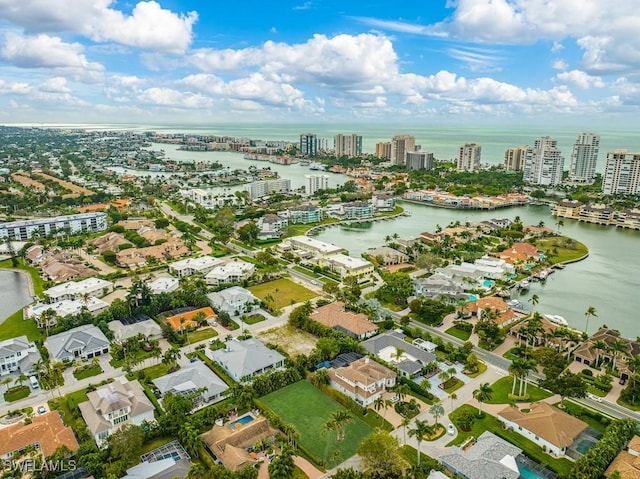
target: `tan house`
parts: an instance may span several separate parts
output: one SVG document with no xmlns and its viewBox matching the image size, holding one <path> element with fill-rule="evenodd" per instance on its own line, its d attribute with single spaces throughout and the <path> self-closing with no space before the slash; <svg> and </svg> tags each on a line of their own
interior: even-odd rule
<svg viewBox="0 0 640 479">
<path fill-rule="evenodd" d="M 501 298 L 496 296 L 480 298 L 478 300 L 468 303 L 464 306 L 463 310 L 477 316 L 478 320 L 484 320 L 491 319 L 500 327 L 506 326 L 512 323 L 518 319 L 518 317 L 508 304 Z"/>
<path fill-rule="evenodd" d="M 364 357 L 353 362 L 349 365 L 344 367 L 328 369 L 327 371 L 331 381 L 331 386 L 339 391 L 355 400 L 357 403 L 365 407 L 373 403 L 387 389 L 395 386 L 397 375 L 394 371 L 372 360 L 368 357 Z"/>
<path fill-rule="evenodd" d="M 636 356 L 640 354 L 640 344 L 636 341 L 621 337 L 619 331 L 606 328 L 601 328 L 583 343 L 573 352 L 574 360 L 580 363 L 591 366 L 595 364 L 598 358 L 611 362 L 616 358 L 616 368 L 620 374 L 621 379 L 628 379 L 631 375 L 631 371 L 628 366 L 628 359 Z M 620 350 L 615 350 L 617 346 Z"/>
<path fill-rule="evenodd" d="M 126 240 L 122 234 L 114 232 L 109 232 L 102 236 L 96 238 L 87 242 L 90 246 L 94 246 L 99 254 L 103 254 L 104 252 L 109 250 L 115 252 L 119 251 L 120 245 L 132 244 L 127 240 Z"/>
<path fill-rule="evenodd" d="M 640 436 L 635 435 L 628 444 L 626 451 L 621 451 L 616 457 L 606 470 L 604 475 L 606 478 L 610 478 L 616 470 L 620 475 L 620 479 L 640 479 Z"/>
<path fill-rule="evenodd" d="M 510 247 L 503 251 L 497 254 L 498 258 L 513 264 L 520 263 L 526 263 L 531 260 L 535 261 L 539 261 L 539 252 L 537 248 L 531 244 L 523 242 L 515 243 Z"/>
<path fill-rule="evenodd" d="M 566 451 L 581 433 L 587 429 L 588 424 L 544 402 L 531 404 L 529 412 L 523 412 L 512 406 L 508 406 L 499 412 L 497 417 L 507 428 L 515 431 L 534 442 L 550 453 L 555 456 L 564 456 Z"/>
<path fill-rule="evenodd" d="M 79 445 L 72 429 L 64 425 L 62 420 L 57 410 L 45 414 L 33 417 L 30 424 L 16 423 L 6 427 L 0 428 L 0 459 L 9 460 L 18 457 L 21 451 L 30 446 L 34 446 L 45 458 L 55 453 L 58 448 L 65 446 L 72 452 L 78 452 Z"/>
<path fill-rule="evenodd" d="M 376 334 L 378 330 L 378 326 L 369 320 L 365 314 L 346 311 L 344 302 L 333 302 L 318 308 L 309 316 L 314 320 L 325 326 L 341 331 L 357 339 L 366 339 Z"/>
</svg>

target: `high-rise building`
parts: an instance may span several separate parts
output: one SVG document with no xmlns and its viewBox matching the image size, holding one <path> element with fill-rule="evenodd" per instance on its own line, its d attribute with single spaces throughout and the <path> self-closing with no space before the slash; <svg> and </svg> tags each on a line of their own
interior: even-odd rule
<svg viewBox="0 0 640 479">
<path fill-rule="evenodd" d="M 300 135 L 300 149 L 299 147 L 300 154 L 307 156 L 317 156 L 318 152 L 318 139 L 316 135 L 312 133 L 304 133 Z"/>
<path fill-rule="evenodd" d="M 325 190 L 329 188 L 329 175 L 312 175 L 305 175 L 305 191 L 307 195 L 311 196 L 315 194 L 319 190 Z"/>
<path fill-rule="evenodd" d="M 356 157 L 362 155 L 362 136 L 355 134 L 347 135 L 339 134 L 334 137 L 334 142 L 335 156 L 339 158 L 343 156 L 352 157 Z"/>
<path fill-rule="evenodd" d="M 577 135 L 576 141 L 573 147 L 569 172 L 569 180 L 576 182 L 593 183 L 595 176 L 596 167 L 599 150 L 600 136 L 594 133 L 581 133 Z"/>
<path fill-rule="evenodd" d="M 468 143 L 460 147 L 458 156 L 457 167 L 457 171 L 480 171 L 481 151 L 481 146 L 474 143 Z"/>
<path fill-rule="evenodd" d="M 605 169 L 603 177 L 603 185 L 602 190 L 604 194 L 609 195 L 619 194 L 622 195 L 635 195 L 640 194 L 640 153 L 631 153 L 626 150 L 617 150 L 607 154 Z"/>
<path fill-rule="evenodd" d="M 291 189 L 291 179 L 275 179 L 273 180 L 257 181 L 244 185 L 245 191 L 248 191 L 251 199 L 255 199 L 275 193 L 288 193 Z"/>
<path fill-rule="evenodd" d="M 434 159 L 433 153 L 426 151 L 415 151 L 413 152 L 407 152 L 405 156 L 405 164 L 409 169 L 413 170 L 417 170 L 422 169 L 429 170 L 433 169 Z"/>
<path fill-rule="evenodd" d="M 522 146 L 505 150 L 504 162 L 504 166 L 506 171 L 520 171 L 523 169 L 528 148 L 530 147 L 527 145 Z"/>
<path fill-rule="evenodd" d="M 378 142 L 377 144 L 376 142 L 376 146 L 375 157 L 390 160 L 391 158 L 391 142 Z"/>
<path fill-rule="evenodd" d="M 392 138 L 391 147 L 391 152 L 390 159 L 394 164 L 405 165 L 406 152 L 411 152 L 415 150 L 415 137 L 410 135 L 397 135 Z"/>
<path fill-rule="evenodd" d="M 540 137 L 535 140 L 533 148 L 530 148 L 527 152 L 523 169 L 523 178 L 525 182 L 532 184 L 552 186 L 560 185 L 562 182 L 564 159 L 560 151 L 557 147 L 557 140 L 547 136 L 545 137 Z"/>
</svg>

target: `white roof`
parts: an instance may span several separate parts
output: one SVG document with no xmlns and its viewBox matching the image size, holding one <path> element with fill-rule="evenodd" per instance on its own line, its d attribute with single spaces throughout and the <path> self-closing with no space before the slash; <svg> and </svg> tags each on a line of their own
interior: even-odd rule
<svg viewBox="0 0 640 479">
<path fill-rule="evenodd" d="M 243 261 L 234 261 L 228 263 L 224 265 L 214 267 L 206 276 L 206 278 L 213 277 L 226 277 L 230 275 L 237 274 L 243 274 L 247 272 L 256 269 L 254 264 Z"/>
<path fill-rule="evenodd" d="M 357 269 L 372 266 L 372 263 L 366 260 L 359 258 L 338 254 L 330 258 L 330 261 L 339 265 L 347 269 Z"/>
<path fill-rule="evenodd" d="M 112 288 L 114 283 L 98 278 L 92 277 L 76 282 L 72 281 L 58 285 L 48 289 L 44 292 L 47 296 L 56 297 L 69 294 L 76 295 L 95 292 L 107 288 Z"/>
<path fill-rule="evenodd" d="M 289 242 L 293 243 L 297 243 L 306 246 L 324 254 L 334 253 L 338 253 L 344 250 L 344 249 L 338 246 L 328 243 L 323 242 L 307 236 L 302 235 L 289 238 Z"/>
<path fill-rule="evenodd" d="M 93 312 L 107 308 L 109 304 L 102 300 L 91 296 L 86 302 L 82 299 L 70 300 L 64 300 L 49 304 L 45 303 L 38 303 L 30 305 L 25 309 L 25 316 L 28 318 L 38 318 L 46 311 L 50 309 L 54 311 L 57 316 L 62 317 L 69 315 L 77 314 L 81 311 L 83 307 L 87 308 L 89 312 Z"/>
<path fill-rule="evenodd" d="M 177 289 L 179 284 L 179 279 L 172 277 L 160 277 L 147 284 L 147 285 L 155 295 L 164 292 L 169 292 L 173 291 Z"/>
<path fill-rule="evenodd" d="M 209 268 L 221 264 L 222 260 L 214 257 L 205 255 L 195 258 L 189 258 L 178 261 L 171 264 L 170 267 L 173 269 L 178 270 L 190 268 L 192 269 L 199 270 Z"/>
</svg>

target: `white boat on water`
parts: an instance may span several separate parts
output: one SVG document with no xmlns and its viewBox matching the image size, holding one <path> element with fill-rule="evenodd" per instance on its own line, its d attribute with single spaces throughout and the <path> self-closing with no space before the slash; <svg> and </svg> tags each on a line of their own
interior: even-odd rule
<svg viewBox="0 0 640 479">
<path fill-rule="evenodd" d="M 526 290 L 529 289 L 530 285 L 530 281 L 525 279 L 520 282 L 518 286 L 518 289 Z"/>
<path fill-rule="evenodd" d="M 559 315 L 545 314 L 542 316 L 551 322 L 562 326 L 568 326 L 568 323 L 565 318 Z"/>
<path fill-rule="evenodd" d="M 324 171 L 325 169 L 325 165 L 321 163 L 313 162 L 309 165 L 309 167 L 311 170 L 315 170 Z"/>
</svg>

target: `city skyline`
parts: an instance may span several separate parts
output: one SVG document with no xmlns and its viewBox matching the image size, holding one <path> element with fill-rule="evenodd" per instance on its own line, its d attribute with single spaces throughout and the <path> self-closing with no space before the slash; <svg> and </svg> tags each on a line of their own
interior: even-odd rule
<svg viewBox="0 0 640 479">
<path fill-rule="evenodd" d="M 637 74 L 640 43 L 634 28 L 640 18 L 631 0 L 608 3 L 603 0 L 530 2 L 518 0 L 436 0 L 427 8 L 420 2 L 407 2 L 400 11 L 388 4 L 367 6 L 338 4 L 334 1 L 289 1 L 267 6 L 254 1 L 243 4 L 250 15 L 239 15 L 235 4 L 208 4 L 191 0 L 124 2 L 105 0 L 65 0 L 61 2 L 24 1 L 18 6 L 0 3 L 0 79 L 0 123 L 166 123 L 275 122 L 367 122 L 488 124 L 575 124 L 577 131 L 611 125 L 631 126 L 640 91 L 640 78 Z"/>
</svg>

